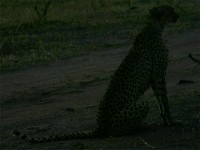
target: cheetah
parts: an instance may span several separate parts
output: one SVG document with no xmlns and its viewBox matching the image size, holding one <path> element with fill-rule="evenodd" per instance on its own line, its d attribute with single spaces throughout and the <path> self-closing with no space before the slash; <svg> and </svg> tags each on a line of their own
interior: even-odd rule
<svg viewBox="0 0 200 150">
<path fill-rule="evenodd" d="M 149 21 L 141 32 L 137 35 L 132 48 L 129 50 L 128 54 L 124 59 L 112 77 L 112 78 L 105 94 L 100 102 L 99 107 L 97 118 L 97 123 L 98 127 L 92 131 L 84 132 L 79 132 L 70 134 L 66 134 L 53 136 L 46 138 L 32 138 L 27 136 L 16 130 L 13 131 L 14 134 L 21 137 L 23 139 L 28 139 L 29 142 L 36 143 L 60 140 L 74 139 L 81 138 L 93 138 L 113 136 L 120 136 L 124 135 L 133 134 L 140 126 L 143 120 L 147 115 L 149 109 L 149 105 L 147 101 L 141 101 L 140 96 L 142 96 L 146 90 L 150 87 L 152 87 L 154 94 L 159 105 L 161 118 L 164 125 L 169 125 L 174 124 L 170 114 L 168 101 L 167 94 L 166 83 L 165 79 L 168 62 L 168 50 L 163 42 L 162 35 L 165 25 L 169 23 L 175 23 L 179 17 L 178 15 L 171 6 L 161 6 L 152 8 L 149 13 Z"/>
</svg>

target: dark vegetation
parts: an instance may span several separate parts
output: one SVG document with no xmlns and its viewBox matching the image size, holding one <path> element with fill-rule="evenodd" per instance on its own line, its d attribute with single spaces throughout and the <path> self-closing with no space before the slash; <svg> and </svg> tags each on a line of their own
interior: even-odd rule
<svg viewBox="0 0 200 150">
<path fill-rule="evenodd" d="M 86 54 L 90 51 L 99 50 L 103 48 L 114 47 L 126 44 L 131 43 L 133 38 L 143 26 L 146 20 L 146 15 L 151 7 L 159 5 L 168 4 L 174 6 L 181 16 L 179 22 L 174 26 L 168 27 L 168 33 L 185 31 L 200 26 L 199 15 L 199 2 L 193 2 L 169 0 L 162 1 L 144 0 L 91 0 L 87 1 L 79 0 L 70 0 L 66 1 L 60 0 L 44 0 L 40 1 L 36 0 L 2 0 L 0 3 L 0 7 L 1 13 L 0 20 L 0 73 L 18 69 L 23 69 L 32 66 L 43 64 L 47 64 L 51 61 L 65 59 L 82 54 Z"/>
</svg>

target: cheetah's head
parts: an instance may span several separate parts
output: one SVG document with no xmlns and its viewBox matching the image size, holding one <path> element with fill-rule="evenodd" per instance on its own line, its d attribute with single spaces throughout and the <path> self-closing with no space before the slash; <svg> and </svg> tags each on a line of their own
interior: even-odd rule
<svg viewBox="0 0 200 150">
<path fill-rule="evenodd" d="M 170 6 L 161 6 L 159 7 L 155 7 L 150 10 L 150 16 L 157 20 L 158 21 L 165 24 L 168 23 L 175 23 L 179 17 L 179 15 L 173 10 L 175 9 Z"/>
</svg>

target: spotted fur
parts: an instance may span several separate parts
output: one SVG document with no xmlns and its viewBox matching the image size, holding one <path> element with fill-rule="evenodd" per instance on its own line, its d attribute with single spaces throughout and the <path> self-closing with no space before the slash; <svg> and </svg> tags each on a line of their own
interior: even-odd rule
<svg viewBox="0 0 200 150">
<path fill-rule="evenodd" d="M 148 112 L 149 108 L 148 102 L 144 101 L 141 101 L 140 96 L 144 94 L 145 90 L 150 87 L 152 87 L 155 96 L 158 102 L 160 109 L 160 114 L 165 125 L 170 125 L 172 121 L 169 110 L 165 78 L 167 66 L 168 58 L 168 51 L 164 43 L 162 38 L 162 34 L 164 27 L 167 23 L 175 23 L 179 17 L 172 7 L 168 6 L 162 6 L 160 7 L 156 7 L 150 10 L 150 20 L 140 34 L 138 34 L 134 42 L 133 46 L 114 74 L 106 92 L 99 105 L 99 109 L 97 119 L 98 128 L 93 131 L 84 133 L 78 133 L 59 135 L 53 137 L 45 138 L 30 138 L 16 130 L 15 129 L 14 134 L 19 136 L 25 139 L 29 139 L 29 141 L 34 143 L 59 140 L 79 138 L 90 138 L 112 136 L 118 136 L 130 134 L 133 134 L 140 125 L 142 121 L 146 116 Z"/>
</svg>

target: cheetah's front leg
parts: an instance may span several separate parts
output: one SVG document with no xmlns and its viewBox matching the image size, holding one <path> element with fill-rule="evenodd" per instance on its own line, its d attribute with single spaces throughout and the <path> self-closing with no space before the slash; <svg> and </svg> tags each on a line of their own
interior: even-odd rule
<svg viewBox="0 0 200 150">
<path fill-rule="evenodd" d="M 164 126 L 165 125 L 171 125 L 173 124 L 171 116 L 169 109 L 168 99 L 167 96 L 166 83 L 164 77 L 158 77 L 154 79 L 152 86 L 153 91 L 159 105 L 160 111 L 160 115 L 162 118 Z"/>
</svg>

